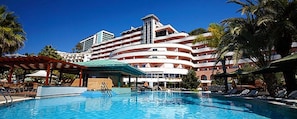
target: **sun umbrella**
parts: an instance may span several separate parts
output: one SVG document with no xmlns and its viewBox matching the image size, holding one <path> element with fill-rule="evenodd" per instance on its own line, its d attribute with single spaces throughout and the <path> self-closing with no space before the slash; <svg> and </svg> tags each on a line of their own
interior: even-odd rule
<svg viewBox="0 0 297 119">
<path fill-rule="evenodd" d="M 34 79 L 29 77 L 26 77 L 24 80 L 24 82 L 30 82 L 34 81 Z"/>
<path fill-rule="evenodd" d="M 276 66 L 265 66 L 267 67 L 260 68 L 250 73 L 255 74 L 261 74 L 270 73 L 281 72 L 281 68 L 280 68 Z"/>
<path fill-rule="evenodd" d="M 286 68 L 295 68 L 297 67 L 296 62 L 297 64 L 297 53 L 290 55 L 274 61 L 272 63 L 271 61 L 270 67 L 274 66 L 285 69 Z"/>
<path fill-rule="evenodd" d="M 44 70 L 40 70 L 36 72 L 31 74 L 27 74 L 26 77 L 46 77 L 47 72 Z M 57 78 L 57 76 L 53 75 L 52 74 L 52 78 Z M 51 76 L 50 74 L 49 76 Z"/>
<path fill-rule="evenodd" d="M 287 69 L 293 69 L 297 68 L 297 64 L 296 66 L 297 60 L 297 52 L 296 54 L 290 55 L 280 59 L 274 61 L 269 64 L 271 65 L 264 67 L 260 68 L 250 73 L 257 74 L 270 73 L 281 72 Z"/>
<path fill-rule="evenodd" d="M 0 82 L 8 82 L 7 79 L 1 79 Z"/>
</svg>

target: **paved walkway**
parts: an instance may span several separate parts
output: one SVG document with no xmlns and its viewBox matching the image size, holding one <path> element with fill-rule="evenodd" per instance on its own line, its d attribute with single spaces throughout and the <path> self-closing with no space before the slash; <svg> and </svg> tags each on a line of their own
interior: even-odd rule
<svg viewBox="0 0 297 119">
<path fill-rule="evenodd" d="M 36 92 L 22 92 L 20 93 L 11 93 L 11 96 L 13 100 L 13 102 L 21 101 L 25 100 L 34 99 L 34 97 L 36 94 Z M 5 97 L 4 99 L 3 95 L 0 95 L 0 105 L 5 104 L 6 102 Z M 11 98 L 8 96 L 6 96 L 7 102 L 11 102 Z"/>
<path fill-rule="evenodd" d="M 13 102 L 15 102 L 27 100 L 34 99 L 34 97 L 28 97 L 16 96 L 12 96 Z M 0 101 L 0 105 L 7 103 L 6 102 L 3 96 L 1 96 Z M 11 101 L 10 97 L 7 97 L 8 102 L 12 102 Z"/>
</svg>

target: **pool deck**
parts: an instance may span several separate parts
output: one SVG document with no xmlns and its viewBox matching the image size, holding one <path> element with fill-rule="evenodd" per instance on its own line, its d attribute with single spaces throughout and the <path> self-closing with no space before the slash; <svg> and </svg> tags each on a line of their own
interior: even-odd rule
<svg viewBox="0 0 297 119">
<path fill-rule="evenodd" d="M 27 100 L 34 99 L 36 95 L 36 92 L 23 92 L 19 93 L 12 93 L 10 94 L 12 98 L 13 102 L 17 102 Z M 1 95 L 0 98 L 0 105 L 5 105 L 6 101 L 4 97 Z M 8 96 L 6 96 L 7 100 L 7 102 L 11 103 L 9 102 L 11 102 L 11 98 Z"/>
<path fill-rule="evenodd" d="M 281 98 L 275 98 L 267 96 L 259 96 L 255 97 L 239 96 L 229 95 L 217 94 L 223 96 L 227 98 L 238 98 L 248 100 L 259 100 L 265 102 L 270 103 L 275 105 L 286 106 L 290 108 L 297 109 L 297 99 L 293 99 Z"/>
<path fill-rule="evenodd" d="M 276 105 L 280 105 L 289 106 L 289 107 L 297 109 L 297 99 L 293 99 L 279 98 L 275 98 L 267 97 L 269 98 L 265 97 L 264 98 L 260 97 L 256 97 L 256 98 L 261 100 L 266 101 L 269 103 L 276 104 Z"/>
<path fill-rule="evenodd" d="M 34 97 L 30 97 L 16 96 L 11 96 L 13 100 L 13 102 L 17 102 L 21 101 L 34 99 Z M 6 104 L 6 102 L 4 98 L 2 96 L 0 99 L 0 105 L 2 105 Z M 10 98 L 8 96 L 7 98 L 8 102 L 11 102 Z"/>
</svg>

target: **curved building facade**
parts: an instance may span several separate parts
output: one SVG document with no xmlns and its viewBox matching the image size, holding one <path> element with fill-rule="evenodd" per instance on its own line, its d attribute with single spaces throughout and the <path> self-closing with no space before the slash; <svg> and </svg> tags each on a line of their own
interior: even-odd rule
<svg viewBox="0 0 297 119">
<path fill-rule="evenodd" d="M 203 86 L 211 85 L 212 72 L 222 72 L 220 63 L 215 66 L 215 53 L 216 49 L 208 47 L 207 44 L 199 43 L 194 44 L 192 43 L 196 36 L 190 36 L 186 33 L 177 31 L 170 25 L 163 25 L 155 15 L 151 14 L 142 18 L 143 24 L 142 26 L 130 29 L 121 33 L 121 36 L 105 41 L 103 41 L 92 46 L 92 53 L 91 60 L 100 59 L 115 59 L 127 63 L 147 73 L 144 76 L 138 77 L 138 82 L 149 82 L 149 86 L 152 87 L 156 85 L 160 85 L 166 87 L 172 87 L 178 85 L 183 75 L 186 75 L 189 69 L 194 69 Z M 226 65 L 228 72 L 236 70 L 239 67 L 244 63 L 251 62 L 247 59 L 243 59 L 239 61 L 238 65 L 235 66 L 233 60 L 227 57 Z M 124 82 L 128 82 L 129 78 L 124 76 Z M 210 33 L 205 33 L 204 36 L 210 36 Z M 130 81 L 134 81 L 137 79 L 132 77 Z"/>
</svg>

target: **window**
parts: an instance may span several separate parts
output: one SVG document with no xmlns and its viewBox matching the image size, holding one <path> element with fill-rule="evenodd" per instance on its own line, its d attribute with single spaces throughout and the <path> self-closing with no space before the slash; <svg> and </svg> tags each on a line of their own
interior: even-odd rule
<svg viewBox="0 0 297 119">
<path fill-rule="evenodd" d="M 162 36 L 166 36 L 166 30 L 161 31 L 157 32 L 156 33 L 156 37 Z"/>
<path fill-rule="evenodd" d="M 202 75 L 201 78 L 201 80 L 207 80 L 207 76 L 206 75 Z"/>
<path fill-rule="evenodd" d="M 233 65 L 232 68 L 239 68 L 238 65 Z"/>
</svg>

